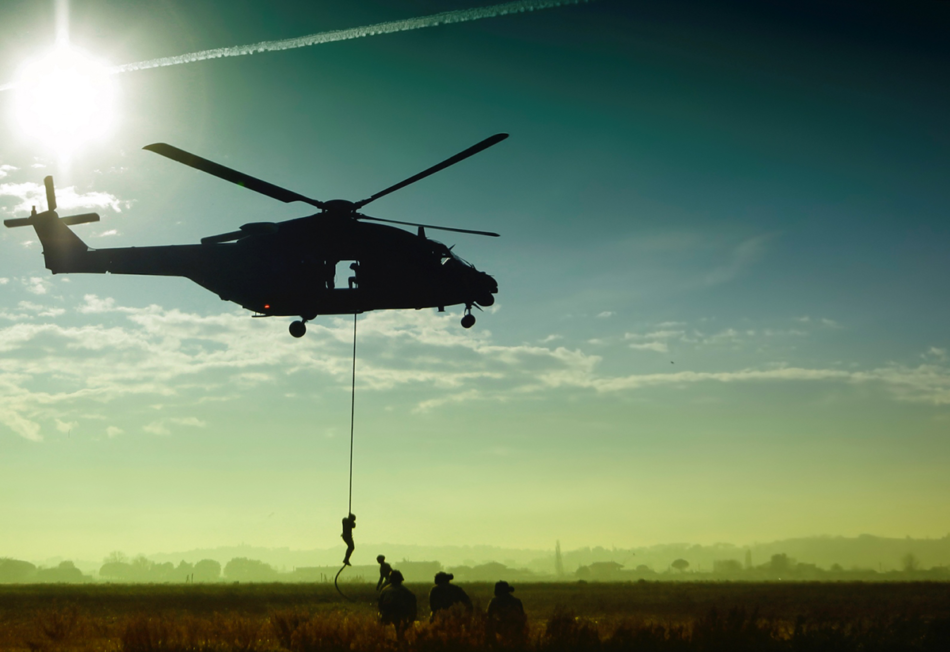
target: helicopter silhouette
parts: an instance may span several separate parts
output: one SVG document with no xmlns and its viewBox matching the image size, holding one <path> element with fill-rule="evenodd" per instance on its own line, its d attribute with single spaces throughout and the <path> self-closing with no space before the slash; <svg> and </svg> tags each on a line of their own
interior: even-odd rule
<svg viewBox="0 0 950 652">
<path fill-rule="evenodd" d="M 353 314 L 373 310 L 439 308 L 454 305 L 465 305 L 461 326 L 469 329 L 475 322 L 472 307 L 491 306 L 498 289 L 496 280 L 456 255 L 449 246 L 426 237 L 425 228 L 496 237 L 496 233 L 377 218 L 359 212 L 365 205 L 444 169 L 504 140 L 509 134 L 496 134 L 425 170 L 360 201 L 313 199 L 216 163 L 164 143 L 149 144 L 144 149 L 283 202 L 302 202 L 320 209 L 316 214 L 280 222 L 255 222 L 242 225 L 239 230 L 203 238 L 200 244 L 94 249 L 87 246 L 68 226 L 100 220 L 96 212 L 59 218 L 52 176 L 44 178 L 48 209 L 38 213 L 34 206 L 30 217 L 4 220 L 5 227 L 33 226 L 41 242 L 46 266 L 53 274 L 68 273 L 125 274 L 184 277 L 254 313 L 254 317 L 297 316 L 288 329 L 298 339 L 306 333 L 306 323 L 320 315 Z M 352 274 L 344 287 L 336 287 L 336 266 L 347 261 Z M 416 233 L 377 222 L 418 227 Z"/>
</svg>

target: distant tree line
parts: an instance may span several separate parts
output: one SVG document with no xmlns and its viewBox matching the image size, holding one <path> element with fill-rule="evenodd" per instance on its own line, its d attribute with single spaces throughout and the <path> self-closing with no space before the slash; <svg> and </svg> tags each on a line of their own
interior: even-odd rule
<svg viewBox="0 0 950 652">
<path fill-rule="evenodd" d="M 502 578 L 511 581 L 587 581 L 602 582 L 710 580 L 749 581 L 927 580 L 950 581 L 950 568 L 941 565 L 925 570 L 916 555 L 908 553 L 901 557 L 899 571 L 852 567 L 848 569 L 837 563 L 822 569 L 815 564 L 798 562 L 785 553 L 773 554 L 765 564 L 753 565 L 747 552 L 745 562 L 734 559 L 713 560 L 711 569 L 694 569 L 686 558 L 671 559 L 666 567 L 658 571 L 643 563 L 631 568 L 615 561 L 597 561 L 578 567 L 574 574 L 545 574 L 522 568 L 512 568 L 497 562 L 456 566 L 445 569 L 453 573 L 458 582 L 494 582 Z M 112 552 L 98 569 L 98 581 L 119 583 L 183 583 L 238 582 L 326 582 L 336 573 L 336 567 L 299 567 L 284 573 L 260 560 L 238 557 L 231 559 L 223 568 L 217 560 L 205 559 L 195 562 L 153 562 L 141 554 L 131 559 L 120 552 Z M 38 567 L 30 562 L 0 557 L 0 583 L 76 583 L 97 581 L 94 577 L 84 574 L 69 560 L 52 567 Z M 394 564 L 410 582 L 431 582 L 435 573 L 444 569 L 439 562 L 404 562 Z M 376 581 L 377 565 L 353 566 L 345 578 L 347 582 Z"/>
<path fill-rule="evenodd" d="M 846 569 L 841 564 L 833 564 L 827 569 L 820 568 L 815 564 L 798 562 L 784 553 L 772 554 L 768 562 L 755 566 L 751 564 L 751 558 L 747 555 L 745 564 L 735 559 L 714 560 L 711 571 L 688 571 L 692 565 L 686 559 L 678 558 L 670 562 L 668 569 L 657 571 L 646 565 L 639 565 L 632 569 L 627 569 L 621 564 L 614 562 L 596 562 L 579 567 L 575 573 L 576 579 L 583 581 L 621 582 L 625 581 L 700 578 L 732 580 L 759 581 L 794 580 L 804 581 L 867 580 L 950 580 L 950 566 L 936 566 L 925 570 L 916 556 L 908 552 L 900 559 L 901 571 L 884 571 L 877 569 L 853 567 Z"/>
<path fill-rule="evenodd" d="M 130 561 L 122 552 L 114 552 L 107 557 L 99 570 L 99 577 L 104 580 L 115 582 L 181 583 L 192 582 L 217 582 L 221 576 L 221 566 L 219 562 L 210 559 L 202 560 L 194 564 L 182 560 L 177 566 L 170 562 L 160 563 L 153 562 L 141 554 Z"/>
<path fill-rule="evenodd" d="M 7 558 L 0 558 L 0 583 L 78 583 L 92 581 L 91 577 L 85 575 L 70 561 L 64 561 L 55 567 L 47 568 L 40 568 L 29 562 Z"/>
</svg>

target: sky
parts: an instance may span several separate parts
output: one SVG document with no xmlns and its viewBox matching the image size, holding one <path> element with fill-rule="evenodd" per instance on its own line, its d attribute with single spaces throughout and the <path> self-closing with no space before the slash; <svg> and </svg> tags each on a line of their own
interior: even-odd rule
<svg viewBox="0 0 950 652">
<path fill-rule="evenodd" d="M 498 280 L 499 294 L 470 331 L 460 328 L 461 309 L 371 312 L 359 316 L 352 488 L 358 563 L 368 562 L 367 544 L 495 545 L 510 548 L 634 547 L 666 542 L 743 543 L 822 534 L 940 537 L 950 532 L 950 222 L 950 85 L 950 5 L 937 2 L 732 2 L 600 0 L 422 29 L 95 77 L 99 86 L 71 86 L 24 112 L 22 87 L 0 91 L 0 212 L 5 220 L 45 208 L 41 179 L 54 175 L 61 216 L 95 210 L 103 219 L 74 229 L 91 248 L 191 243 L 249 222 L 285 220 L 309 214 L 306 206 L 274 201 L 142 150 L 163 141 L 312 197 L 362 199 L 497 132 L 512 136 L 489 150 L 372 204 L 372 216 L 499 232 L 500 238 L 428 232 Z M 24 559 L 165 552 L 237 544 L 305 549 L 336 546 L 348 499 L 352 317 L 318 317 L 300 341 L 288 335 L 289 318 L 259 319 L 182 278 L 49 274 L 33 229 L 0 229 L 0 555 Z M 109 67 L 486 6 L 460 0 L 386 0 L 333 3 L 245 0 L 149 3 L 9 0 L 0 5 L 0 87 L 65 43 Z"/>
</svg>

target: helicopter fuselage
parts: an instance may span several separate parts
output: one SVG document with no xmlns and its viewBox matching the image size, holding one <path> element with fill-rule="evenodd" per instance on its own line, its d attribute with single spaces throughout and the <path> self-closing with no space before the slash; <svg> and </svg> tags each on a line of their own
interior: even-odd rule
<svg viewBox="0 0 950 652">
<path fill-rule="evenodd" d="M 310 216 L 275 224 L 230 243 L 89 249 L 56 216 L 40 214 L 36 227 L 44 246 L 46 265 L 53 273 L 102 273 L 186 277 L 207 289 L 262 316 L 298 316 L 307 321 L 319 315 L 350 314 L 382 309 L 441 308 L 455 304 L 492 306 L 498 285 L 493 278 L 457 257 L 443 243 L 394 227 L 359 222 L 345 217 Z M 344 278 L 338 278 L 337 268 L 340 261 L 349 261 Z"/>
</svg>

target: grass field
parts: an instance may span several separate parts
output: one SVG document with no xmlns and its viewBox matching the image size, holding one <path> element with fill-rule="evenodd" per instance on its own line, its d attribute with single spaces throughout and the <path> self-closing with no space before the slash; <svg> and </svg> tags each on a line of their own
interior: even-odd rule
<svg viewBox="0 0 950 652">
<path fill-rule="evenodd" d="M 743 650 L 825 651 L 950 650 L 950 583 L 856 584 L 809 583 L 789 584 L 689 583 L 571 584 L 518 585 L 515 595 L 523 600 L 529 618 L 529 635 L 522 648 L 555 652 L 574 650 L 710 651 Z M 464 584 L 477 609 L 471 621 L 460 615 L 436 624 L 428 623 L 427 585 L 409 585 L 419 600 L 419 622 L 398 642 L 392 628 L 378 624 L 372 585 L 349 585 L 353 602 L 344 602 L 329 584 L 190 585 L 0 585 L 0 650 L 228 651 L 334 651 L 417 650 L 421 652 L 488 649 L 482 613 L 492 594 L 491 584 Z"/>
</svg>

